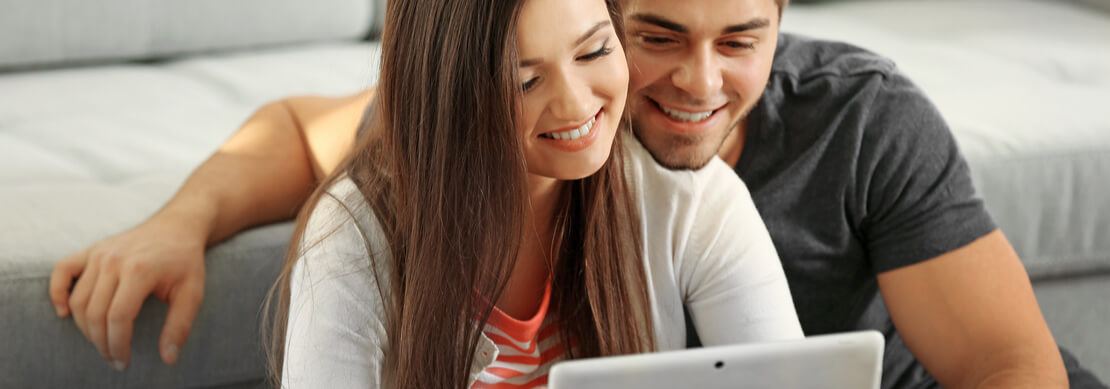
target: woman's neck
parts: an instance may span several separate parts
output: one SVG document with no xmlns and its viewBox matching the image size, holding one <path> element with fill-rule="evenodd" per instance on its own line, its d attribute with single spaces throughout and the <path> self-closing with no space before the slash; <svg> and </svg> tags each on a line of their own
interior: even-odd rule
<svg viewBox="0 0 1110 389">
<path fill-rule="evenodd" d="M 556 256 L 554 252 L 555 219 L 561 191 L 566 181 L 530 174 L 528 178 L 528 189 L 529 197 L 526 211 L 522 243 L 520 252 L 518 256 L 518 269 L 521 262 L 537 262 L 534 264 L 544 268 L 552 267 Z"/>
<path fill-rule="evenodd" d="M 522 233 L 522 240 L 516 263 L 505 290 L 497 301 L 497 307 L 514 318 L 525 319 L 532 317 L 539 306 L 547 283 L 557 257 L 554 239 L 554 221 L 561 191 L 566 182 L 550 178 L 529 174 L 528 181 L 528 190 L 529 196 Z"/>
<path fill-rule="evenodd" d="M 536 175 L 529 174 L 528 181 L 529 204 L 525 217 L 525 228 L 531 231 L 525 231 L 525 241 L 536 238 L 537 233 L 541 236 L 548 236 L 552 229 L 559 197 L 564 181 Z"/>
</svg>

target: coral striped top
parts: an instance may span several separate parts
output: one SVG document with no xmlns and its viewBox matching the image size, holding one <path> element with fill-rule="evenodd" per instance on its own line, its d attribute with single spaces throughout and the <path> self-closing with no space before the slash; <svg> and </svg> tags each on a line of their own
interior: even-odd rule
<svg viewBox="0 0 1110 389">
<path fill-rule="evenodd" d="M 558 327 L 548 317 L 551 295 L 551 286 L 550 281 L 545 289 L 539 309 L 533 317 L 524 321 L 518 320 L 495 308 L 483 332 L 497 346 L 497 355 L 495 361 L 481 372 L 471 387 L 475 389 L 533 388 L 546 386 L 549 368 L 564 357 L 564 349 L 558 334 Z"/>
</svg>

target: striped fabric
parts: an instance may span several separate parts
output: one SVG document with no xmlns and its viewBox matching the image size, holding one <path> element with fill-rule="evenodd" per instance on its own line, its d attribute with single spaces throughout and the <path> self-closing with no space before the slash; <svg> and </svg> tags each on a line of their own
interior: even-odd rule
<svg viewBox="0 0 1110 389">
<path fill-rule="evenodd" d="M 496 360 L 483 371 L 472 385 L 474 389 L 529 388 L 544 387 L 547 382 L 548 371 L 553 364 L 563 358 L 564 350 L 558 335 L 558 329 L 553 320 L 548 320 L 551 287 L 550 282 L 546 288 L 539 308 L 533 317 L 525 321 L 518 320 L 495 308 L 484 330 L 485 335 L 497 345 L 498 353 Z"/>
</svg>

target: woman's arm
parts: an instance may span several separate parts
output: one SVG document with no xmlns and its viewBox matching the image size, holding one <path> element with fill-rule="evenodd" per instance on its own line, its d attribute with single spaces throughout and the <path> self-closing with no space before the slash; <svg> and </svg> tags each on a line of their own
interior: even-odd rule
<svg viewBox="0 0 1110 389">
<path fill-rule="evenodd" d="M 159 343 L 160 353 L 166 363 L 175 364 L 203 298 L 205 248 L 251 226 L 287 219 L 295 215 L 320 178 L 332 171 L 350 148 L 365 107 L 373 97 L 373 89 L 345 98 L 297 97 L 268 104 L 255 113 L 220 149 L 197 169 L 168 203 L 148 220 L 130 230 L 96 243 L 56 264 L 50 283 L 50 296 L 60 318 L 72 314 L 76 325 L 112 366 L 122 371 L 129 363 L 132 325 L 144 300 L 151 295 L 169 303 L 169 310 Z M 96 283 L 98 278 L 116 281 Z"/>
<path fill-rule="evenodd" d="M 688 239 L 689 243 L 682 254 L 682 282 L 685 294 L 685 303 L 695 324 L 699 337 L 706 346 L 746 342 L 803 338 L 802 332 L 782 266 L 769 234 L 745 186 L 730 168 L 721 161 L 716 159 L 709 165 L 693 174 L 696 188 L 695 218 Z"/>
<path fill-rule="evenodd" d="M 373 263 L 368 256 L 366 238 L 373 238 L 372 247 L 385 247 L 383 235 L 372 215 L 353 215 L 360 220 L 371 221 L 360 226 L 349 212 L 370 212 L 366 204 L 350 204 L 362 196 L 350 180 L 341 180 L 332 188 L 333 196 L 324 195 L 311 214 L 301 243 L 303 252 L 289 277 L 290 295 L 281 382 L 283 388 L 376 388 L 381 386 L 381 369 L 387 337 L 383 323 L 384 312 L 381 294 L 371 263 L 377 264 L 376 269 L 383 280 L 387 278 L 389 256 L 376 254 Z M 362 230 L 373 236 L 364 238 Z"/>
</svg>

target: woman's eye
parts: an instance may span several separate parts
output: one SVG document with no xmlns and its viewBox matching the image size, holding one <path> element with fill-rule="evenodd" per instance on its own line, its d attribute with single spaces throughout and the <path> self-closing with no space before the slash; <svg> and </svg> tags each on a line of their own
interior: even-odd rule
<svg viewBox="0 0 1110 389">
<path fill-rule="evenodd" d="M 533 77 L 524 83 L 522 87 L 522 91 L 526 93 L 535 87 L 539 80 L 539 77 Z"/>
<path fill-rule="evenodd" d="M 607 56 L 613 52 L 613 48 L 608 45 L 609 41 L 607 40 L 602 43 L 601 47 L 597 50 L 588 54 L 582 56 L 578 58 L 578 60 L 585 61 L 591 61 L 601 57 Z"/>
</svg>

